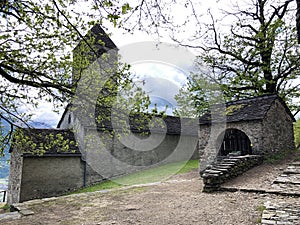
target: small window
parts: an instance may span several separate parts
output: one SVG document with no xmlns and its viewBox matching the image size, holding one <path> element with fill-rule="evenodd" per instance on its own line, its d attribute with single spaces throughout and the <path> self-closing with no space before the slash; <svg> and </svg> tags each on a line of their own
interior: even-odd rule
<svg viewBox="0 0 300 225">
<path fill-rule="evenodd" d="M 71 119 L 71 114 L 69 114 L 68 119 L 68 124 L 71 124 L 72 120 Z"/>
</svg>

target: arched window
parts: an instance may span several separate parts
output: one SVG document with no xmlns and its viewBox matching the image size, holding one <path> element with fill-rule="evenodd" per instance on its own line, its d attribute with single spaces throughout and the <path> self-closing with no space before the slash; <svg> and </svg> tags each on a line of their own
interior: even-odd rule
<svg viewBox="0 0 300 225">
<path fill-rule="evenodd" d="M 243 155 L 252 154 L 252 151 L 251 142 L 248 136 L 243 132 L 237 129 L 227 129 L 224 135 L 224 133 L 220 135 L 219 139 L 224 136 L 221 146 L 219 150 L 219 156 L 225 156 L 229 154 L 230 153 L 235 153 L 238 155 Z"/>
</svg>

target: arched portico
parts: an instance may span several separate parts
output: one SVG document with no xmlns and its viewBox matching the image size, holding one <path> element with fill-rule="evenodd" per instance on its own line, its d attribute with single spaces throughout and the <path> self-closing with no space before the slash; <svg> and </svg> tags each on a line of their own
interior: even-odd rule
<svg viewBox="0 0 300 225">
<path fill-rule="evenodd" d="M 220 156 L 225 156 L 229 154 L 230 153 L 235 153 L 238 155 L 243 155 L 252 154 L 252 145 L 250 140 L 248 136 L 242 131 L 238 129 L 228 128 L 230 129 L 227 129 L 219 135 L 218 139 L 218 143 L 222 145 L 219 149 L 218 154 Z"/>
</svg>

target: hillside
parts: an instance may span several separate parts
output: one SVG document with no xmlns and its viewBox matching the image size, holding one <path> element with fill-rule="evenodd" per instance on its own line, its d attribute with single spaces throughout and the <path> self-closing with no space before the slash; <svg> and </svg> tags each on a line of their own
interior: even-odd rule
<svg viewBox="0 0 300 225">
<path fill-rule="evenodd" d="M 8 149 L 5 149 L 4 154 L 4 156 L 0 157 L 0 179 L 3 178 L 7 178 L 9 173 L 9 162 L 8 160 L 10 159 L 10 155 L 9 154 Z"/>
</svg>

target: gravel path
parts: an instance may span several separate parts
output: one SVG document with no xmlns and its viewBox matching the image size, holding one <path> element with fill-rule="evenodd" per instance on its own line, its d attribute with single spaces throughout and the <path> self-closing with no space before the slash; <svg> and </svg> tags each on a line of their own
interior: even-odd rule
<svg viewBox="0 0 300 225">
<path fill-rule="evenodd" d="M 0 224 L 14 224 L 18 225 L 27 224 L 70 224 L 105 225 L 118 224 L 122 225 L 133 224 L 158 224 L 162 225 L 166 224 L 179 225 L 195 224 L 204 225 L 212 224 L 221 225 L 230 225 L 228 224 L 244 225 L 259 224 L 261 220 L 262 209 L 265 202 L 288 202 L 292 204 L 299 201 L 299 198 L 266 194 L 262 194 L 242 192 L 219 192 L 210 194 L 201 192 L 203 186 L 202 181 L 199 177 L 198 171 L 193 171 L 186 174 L 173 176 L 170 180 L 142 187 L 136 187 L 114 190 L 104 193 L 99 192 L 80 194 L 48 199 L 41 201 L 30 201 L 24 204 L 28 210 L 34 211 L 34 215 L 24 216 L 18 219 L 12 220 L 1 221 Z M 251 170 L 242 176 L 232 181 L 229 185 L 239 187 L 245 186 L 258 187 L 270 185 L 271 181 L 279 174 L 285 163 L 276 165 L 262 165 Z"/>
</svg>

